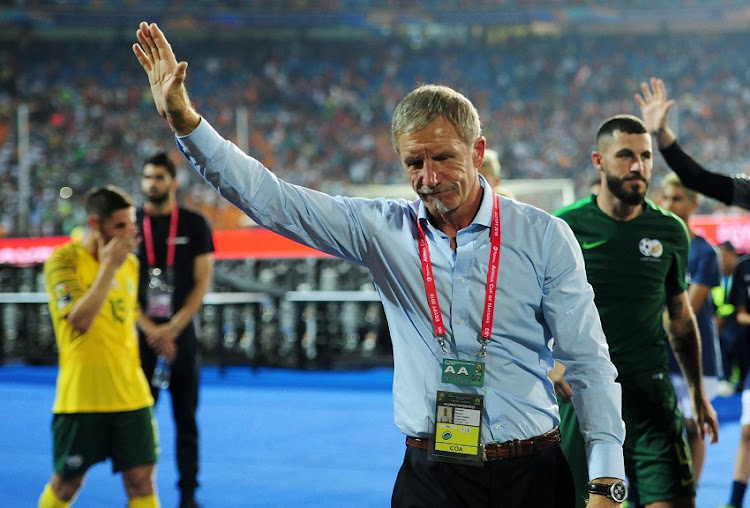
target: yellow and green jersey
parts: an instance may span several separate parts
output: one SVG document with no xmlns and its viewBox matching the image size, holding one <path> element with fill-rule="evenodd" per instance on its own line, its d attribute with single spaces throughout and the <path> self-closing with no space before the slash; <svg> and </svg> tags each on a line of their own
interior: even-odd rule
<svg viewBox="0 0 750 508">
<path fill-rule="evenodd" d="M 618 221 L 605 214 L 596 204 L 595 198 L 592 194 L 554 213 L 570 225 L 582 249 L 588 280 L 594 289 L 596 303 L 610 350 L 611 358 L 621 375 L 649 370 L 667 368 L 666 334 L 662 318 L 667 298 L 686 290 L 686 273 L 690 242 L 686 226 L 681 219 L 647 200 L 642 214 L 629 221 Z"/>
<path fill-rule="evenodd" d="M 74 305 L 90 288 L 96 278 L 100 265 L 80 242 L 69 242 L 54 251 L 44 265 L 44 277 L 59 354 L 59 369 L 56 394 L 53 411 L 57 413 L 110 412 L 128 411 L 151 406 L 154 402 L 146 379 L 141 368 L 136 331 L 136 321 L 138 314 L 137 290 L 138 278 L 138 261 L 134 254 L 129 255 L 114 277 L 111 288 L 99 313 L 88 330 L 83 334 L 72 327 L 66 317 Z"/>
</svg>

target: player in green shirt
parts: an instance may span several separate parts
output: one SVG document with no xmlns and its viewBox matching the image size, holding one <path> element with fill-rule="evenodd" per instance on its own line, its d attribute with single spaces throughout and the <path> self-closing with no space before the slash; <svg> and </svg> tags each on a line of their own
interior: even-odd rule
<svg viewBox="0 0 750 508">
<path fill-rule="evenodd" d="M 695 417 L 701 432 L 708 432 L 713 443 L 718 439 L 718 423 L 716 414 L 704 393 L 701 377 L 700 345 L 696 322 L 687 296 L 685 274 L 690 241 L 685 225 L 680 219 L 645 198 L 653 164 L 652 139 L 640 119 L 630 115 L 619 115 L 606 120 L 598 130 L 596 151 L 592 154 L 593 165 L 600 172 L 601 189 L 598 195 L 591 195 L 555 213 L 571 226 L 580 244 L 612 359 L 619 372 L 618 381 L 622 385 L 623 420 L 627 429 L 624 448 L 626 471 L 631 489 L 631 505 L 694 506 L 695 486 L 689 450 L 683 434 L 682 418 L 668 373 L 666 342 L 671 344 L 691 390 Z M 560 401 L 563 446 L 575 477 L 579 504 L 583 508 L 588 475 L 585 451 L 576 415 L 569 400 L 577 391 L 562 379 L 563 366 L 558 365 L 551 375 Z"/>
</svg>

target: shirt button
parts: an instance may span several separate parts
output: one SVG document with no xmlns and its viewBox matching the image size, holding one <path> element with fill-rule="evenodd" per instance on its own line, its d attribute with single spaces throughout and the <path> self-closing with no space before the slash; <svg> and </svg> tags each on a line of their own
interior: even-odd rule
<svg viewBox="0 0 750 508">
<path fill-rule="evenodd" d="M 462 319 L 460 319 L 457 321 L 459 325 L 463 325 L 464 324 L 464 320 Z"/>
<path fill-rule="evenodd" d="M 465 278 L 464 277 L 460 277 L 459 281 L 462 283 L 466 282 L 465 281 Z"/>
</svg>

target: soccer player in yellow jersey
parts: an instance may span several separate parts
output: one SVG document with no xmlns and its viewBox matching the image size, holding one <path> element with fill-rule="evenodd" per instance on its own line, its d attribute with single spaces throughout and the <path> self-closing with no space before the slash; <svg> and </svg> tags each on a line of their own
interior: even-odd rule
<svg viewBox="0 0 750 508">
<path fill-rule="evenodd" d="M 54 251 L 44 266 L 45 283 L 59 352 L 59 370 L 53 412 L 53 474 L 39 499 L 39 508 L 69 507 L 81 488 L 86 472 L 94 464 L 111 457 L 113 472 L 121 472 L 129 508 L 151 508 L 159 506 L 154 480 L 157 455 L 157 440 L 153 414 L 153 401 L 147 381 L 141 369 L 135 323 L 138 316 L 138 260 L 132 252 L 139 240 L 133 199 L 117 187 L 108 186 L 93 189 L 86 195 L 87 230 L 82 240 L 69 242 Z"/>
</svg>

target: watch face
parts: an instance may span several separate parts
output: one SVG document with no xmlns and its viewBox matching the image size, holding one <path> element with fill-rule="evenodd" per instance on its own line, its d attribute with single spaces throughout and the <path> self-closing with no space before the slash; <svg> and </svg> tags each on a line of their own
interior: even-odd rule
<svg viewBox="0 0 750 508">
<path fill-rule="evenodd" d="M 625 483 L 621 481 L 619 481 L 612 484 L 610 491 L 611 498 L 616 502 L 622 502 L 626 499 L 627 495 L 627 487 Z"/>
</svg>

